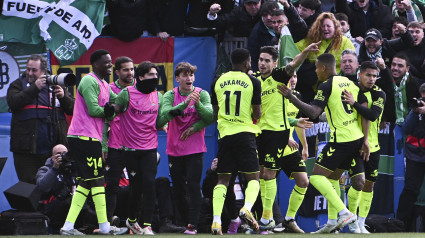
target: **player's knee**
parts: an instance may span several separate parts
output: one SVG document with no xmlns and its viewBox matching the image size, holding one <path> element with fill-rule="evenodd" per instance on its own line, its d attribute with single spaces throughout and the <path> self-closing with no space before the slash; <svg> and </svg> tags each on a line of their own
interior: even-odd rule
<svg viewBox="0 0 425 238">
<path fill-rule="evenodd" d="M 365 179 L 364 176 L 360 175 L 358 175 L 351 178 L 352 183 L 352 187 L 358 191 L 361 191 L 363 188 L 365 183 Z"/>
<path fill-rule="evenodd" d="M 297 186 L 301 188 L 307 188 L 309 183 L 309 181 L 306 177 L 306 179 L 302 179 L 298 181 L 296 181 Z"/>
</svg>

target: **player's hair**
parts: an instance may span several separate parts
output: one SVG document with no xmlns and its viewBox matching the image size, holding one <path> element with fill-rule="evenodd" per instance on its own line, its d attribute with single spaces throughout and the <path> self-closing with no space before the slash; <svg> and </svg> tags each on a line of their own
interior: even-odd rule
<svg viewBox="0 0 425 238">
<path fill-rule="evenodd" d="M 233 51 L 232 50 L 231 56 L 231 60 L 233 65 L 241 65 L 245 63 L 245 62 L 249 60 L 250 56 L 250 54 L 248 50 L 243 48 L 238 48 Z"/>
<path fill-rule="evenodd" d="M 380 71 L 379 70 L 379 69 L 377 65 L 371 61 L 364 61 L 360 66 L 360 72 L 364 72 L 367 69 L 372 69 Z"/>
<path fill-rule="evenodd" d="M 114 69 L 116 70 L 120 70 L 122 68 L 122 64 L 130 62 L 133 63 L 133 60 L 130 58 L 126 56 L 120 56 L 122 57 L 118 57 L 115 62 L 115 66 Z"/>
<path fill-rule="evenodd" d="M 138 79 L 140 75 L 141 76 L 143 77 L 146 73 L 150 72 L 151 69 L 154 68 L 159 72 L 159 70 L 158 66 L 153 63 L 149 61 L 143 61 L 145 62 L 141 62 L 137 67 L 135 73 L 136 79 Z"/>
<path fill-rule="evenodd" d="M 36 54 L 34 54 L 30 56 L 27 60 L 27 65 L 30 60 L 33 61 L 40 61 L 40 69 L 41 71 L 45 71 L 46 73 L 48 65 L 46 58 L 43 57 L 43 56 Z"/>
<path fill-rule="evenodd" d="M 317 57 L 317 61 L 321 64 L 325 65 L 326 69 L 335 68 L 336 66 L 336 62 L 335 57 L 331 54 L 327 53 L 323 53 L 325 54 L 320 55 Z"/>
<path fill-rule="evenodd" d="M 186 62 L 180 62 L 176 67 L 175 71 L 175 75 L 176 77 L 180 75 L 180 73 L 189 73 L 194 74 L 197 70 L 197 66 L 191 65 L 190 63 Z"/>
<path fill-rule="evenodd" d="M 100 59 L 103 55 L 110 54 L 110 52 L 106 50 L 102 49 L 100 49 L 95 51 L 91 54 L 90 59 L 90 64 L 93 65 L 94 65 L 94 63 Z"/>
<path fill-rule="evenodd" d="M 264 46 L 260 48 L 260 54 L 262 53 L 266 53 L 272 56 L 273 61 L 276 62 L 278 58 L 278 53 L 275 47 L 271 46 Z"/>
</svg>

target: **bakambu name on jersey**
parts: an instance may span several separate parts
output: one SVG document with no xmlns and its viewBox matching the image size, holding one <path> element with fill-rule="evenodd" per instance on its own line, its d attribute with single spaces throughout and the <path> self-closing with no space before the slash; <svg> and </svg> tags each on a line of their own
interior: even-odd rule
<svg viewBox="0 0 425 238">
<path fill-rule="evenodd" d="M 238 85 L 243 87 L 246 88 L 249 86 L 247 82 L 239 80 L 227 80 L 225 81 L 221 83 L 220 82 L 220 87 L 222 88 L 228 85 Z"/>
</svg>

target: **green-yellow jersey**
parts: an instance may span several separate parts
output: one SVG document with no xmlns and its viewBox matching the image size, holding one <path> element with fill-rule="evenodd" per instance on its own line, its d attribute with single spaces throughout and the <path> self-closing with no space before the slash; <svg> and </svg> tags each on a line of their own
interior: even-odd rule
<svg viewBox="0 0 425 238">
<path fill-rule="evenodd" d="M 386 95 L 384 91 L 383 91 L 376 85 L 374 85 L 370 91 L 364 92 L 365 97 L 366 96 L 368 103 L 368 108 L 369 108 L 374 111 L 379 115 L 377 119 L 373 121 L 370 121 L 369 127 L 368 138 L 368 143 L 370 148 L 370 152 L 372 153 L 377 151 L 380 150 L 379 140 L 378 139 L 379 127 L 381 120 L 386 99 Z"/>
<path fill-rule="evenodd" d="M 243 72 L 239 71 L 231 71 L 224 74 L 214 82 L 211 92 L 212 93 L 211 98 L 212 105 L 218 106 L 218 124 L 219 138 L 222 138 L 228 135 L 232 135 L 243 132 L 259 133 L 261 132 L 258 126 L 252 122 L 252 105 L 261 105 L 261 84 L 258 79 Z"/>
<path fill-rule="evenodd" d="M 277 86 L 281 84 L 287 84 L 291 76 L 287 75 L 285 68 L 274 68 L 271 73 L 269 77 L 263 79 L 259 73 L 256 74 L 261 83 L 262 97 L 262 114 L 260 118 L 257 123 L 261 130 L 282 131 L 289 129 L 289 124 L 287 114 L 287 107 L 283 96 L 278 91 Z"/>
<path fill-rule="evenodd" d="M 331 131 L 330 142 L 337 142 L 337 143 L 354 141 L 363 137 L 362 128 L 358 122 L 357 113 L 348 103 L 342 101 L 343 90 L 346 90 L 352 93 L 353 97 L 361 104 L 367 100 L 363 94 L 364 93 L 359 93 L 359 88 L 351 81 L 347 78 L 342 76 L 332 76 L 320 85 L 319 86 L 312 104 L 320 107 L 325 110 L 327 118 Z"/>
</svg>

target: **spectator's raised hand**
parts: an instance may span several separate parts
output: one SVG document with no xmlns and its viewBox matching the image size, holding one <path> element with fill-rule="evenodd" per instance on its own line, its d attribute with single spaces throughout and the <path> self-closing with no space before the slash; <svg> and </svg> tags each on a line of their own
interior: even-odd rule
<svg viewBox="0 0 425 238">
<path fill-rule="evenodd" d="M 412 8 L 411 0 L 402 0 L 401 3 L 405 6 L 403 7 L 407 10 L 411 10 Z"/>
<path fill-rule="evenodd" d="M 289 8 L 290 6 L 287 0 L 278 0 L 278 2 L 282 4 L 285 8 Z"/>
<path fill-rule="evenodd" d="M 221 11 L 221 7 L 220 4 L 215 3 L 210 6 L 209 14 L 213 16 L 214 16 L 219 12 Z"/>
<path fill-rule="evenodd" d="M 386 68 L 385 61 L 384 62 L 383 58 L 378 57 L 375 59 L 375 63 L 380 69 L 384 69 Z"/>
<path fill-rule="evenodd" d="M 400 23 L 397 23 L 396 26 L 397 29 L 400 34 L 405 34 L 407 30 L 407 27 L 404 25 Z"/>
<path fill-rule="evenodd" d="M 364 40 L 363 37 L 359 36 L 355 38 L 356 42 L 361 43 L 359 44 L 363 43 Z"/>
<path fill-rule="evenodd" d="M 160 32 L 156 35 L 162 39 L 160 40 L 167 41 L 168 37 L 170 37 L 170 35 L 166 32 Z"/>
</svg>

